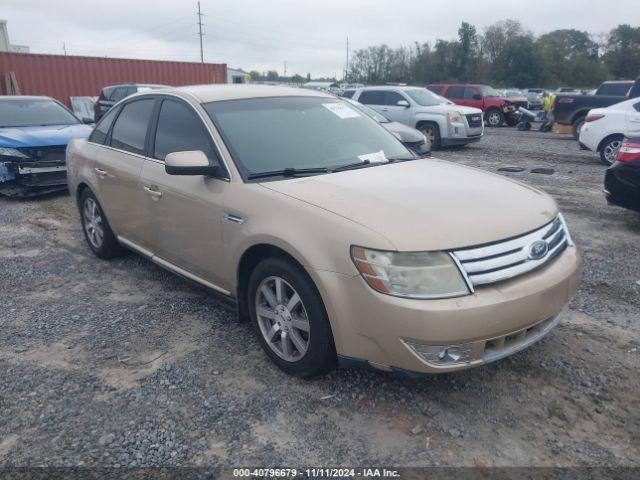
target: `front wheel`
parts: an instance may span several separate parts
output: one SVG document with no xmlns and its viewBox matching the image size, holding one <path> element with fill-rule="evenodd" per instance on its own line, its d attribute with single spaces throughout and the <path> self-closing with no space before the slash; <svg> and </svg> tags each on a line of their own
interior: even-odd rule
<svg viewBox="0 0 640 480">
<path fill-rule="evenodd" d="M 438 149 L 441 145 L 441 139 L 439 129 L 437 125 L 427 123 L 425 124 L 421 124 L 418 128 L 426 137 L 432 150 Z"/>
<path fill-rule="evenodd" d="M 260 343 L 265 352 L 280 369 L 289 374 L 300 377 L 310 377 L 326 373 L 337 366 L 337 357 L 330 325 L 322 299 L 304 270 L 290 261 L 280 258 L 270 258 L 259 263 L 251 274 L 248 292 L 249 313 Z"/>
<path fill-rule="evenodd" d="M 504 116 L 501 111 L 496 110 L 492 110 L 487 113 L 486 118 L 486 122 L 489 127 L 496 128 L 502 126 L 504 120 Z"/>
<path fill-rule="evenodd" d="M 603 164 L 610 166 L 616 161 L 617 154 L 622 144 L 622 137 L 613 137 L 605 141 L 606 142 L 601 146 L 600 153 L 600 158 Z"/>
</svg>

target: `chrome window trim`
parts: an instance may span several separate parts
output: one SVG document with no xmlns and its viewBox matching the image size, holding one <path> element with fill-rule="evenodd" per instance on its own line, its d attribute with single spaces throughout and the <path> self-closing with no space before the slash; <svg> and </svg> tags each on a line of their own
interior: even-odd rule
<svg viewBox="0 0 640 480">
<path fill-rule="evenodd" d="M 129 96 L 110 107 L 115 109 L 116 105 L 127 103 L 135 99 L 141 99 L 145 97 L 150 97 L 156 100 L 162 96 L 171 96 L 182 100 L 198 115 L 211 139 L 219 155 L 218 155 L 225 168 L 229 178 L 223 177 L 211 177 L 231 183 L 232 173 L 225 159 L 219 144 L 212 132 L 211 128 L 202 114 L 191 102 L 186 100 L 183 95 L 187 96 L 199 105 L 202 103 L 194 96 L 186 92 L 181 95 L 172 92 L 156 91 L 152 93 L 145 91 Z M 110 146 L 89 141 L 87 137 L 87 143 L 119 152 L 127 154 L 165 165 L 163 161 L 142 155 L 137 154 Z M 110 129 L 114 126 L 112 125 Z"/>
</svg>

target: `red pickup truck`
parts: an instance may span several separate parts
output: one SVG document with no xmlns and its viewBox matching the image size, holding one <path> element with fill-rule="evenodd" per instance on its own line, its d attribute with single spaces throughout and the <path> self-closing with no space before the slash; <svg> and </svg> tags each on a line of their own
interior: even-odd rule
<svg viewBox="0 0 640 480">
<path fill-rule="evenodd" d="M 505 122 L 510 126 L 515 126 L 518 122 L 517 108 L 521 106 L 527 109 L 527 102 L 506 98 L 490 86 L 477 84 L 434 84 L 426 86 L 429 90 L 450 100 L 456 104 L 479 108 L 484 111 L 485 121 L 489 127 L 501 127 Z"/>
</svg>

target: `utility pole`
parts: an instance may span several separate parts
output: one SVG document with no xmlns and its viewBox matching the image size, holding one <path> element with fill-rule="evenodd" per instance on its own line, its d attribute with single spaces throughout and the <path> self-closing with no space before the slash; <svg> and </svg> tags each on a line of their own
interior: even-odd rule
<svg viewBox="0 0 640 480">
<path fill-rule="evenodd" d="M 197 4 L 198 9 L 197 13 L 198 17 L 199 35 L 200 45 L 200 51 L 201 63 L 204 63 L 203 50 L 203 38 L 202 25 L 203 27 L 202 19 L 202 15 L 200 5 L 200 1 L 198 1 Z"/>
<path fill-rule="evenodd" d="M 66 44 L 67 43 L 63 42 L 63 51 L 65 56 L 67 55 Z"/>
<path fill-rule="evenodd" d="M 345 81 L 349 82 L 348 81 L 349 69 L 349 40 L 347 35 L 346 42 L 346 58 L 345 77 L 344 75 Z"/>
</svg>

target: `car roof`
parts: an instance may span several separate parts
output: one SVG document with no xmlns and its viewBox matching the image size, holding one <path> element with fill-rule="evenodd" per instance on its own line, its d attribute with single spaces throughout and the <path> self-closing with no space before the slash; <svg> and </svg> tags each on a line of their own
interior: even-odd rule
<svg viewBox="0 0 640 480">
<path fill-rule="evenodd" d="M 364 90 L 362 91 L 371 90 L 409 90 L 424 89 L 424 87 L 412 86 L 395 86 L 386 85 L 382 86 L 373 86 L 361 87 L 355 90 Z"/>
<path fill-rule="evenodd" d="M 195 98 L 202 103 L 217 101 L 255 98 L 274 97 L 292 96 L 309 97 L 321 97 L 331 99 L 335 98 L 335 96 L 315 90 L 291 87 L 264 85 L 234 84 L 211 84 L 209 85 L 199 85 L 179 87 L 155 90 L 152 92 L 144 92 L 145 95 L 153 94 L 172 93 L 179 92 Z"/>
<path fill-rule="evenodd" d="M 46 96 L 24 95 L 0 95 L 0 101 L 24 100 L 49 100 L 58 102 L 54 98 Z"/>
</svg>

